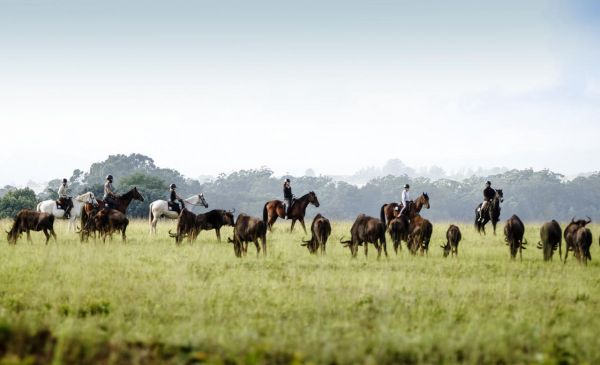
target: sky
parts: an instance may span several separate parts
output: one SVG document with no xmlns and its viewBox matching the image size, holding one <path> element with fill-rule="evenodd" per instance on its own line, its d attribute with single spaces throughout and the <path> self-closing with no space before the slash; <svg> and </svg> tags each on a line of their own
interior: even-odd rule
<svg viewBox="0 0 600 365">
<path fill-rule="evenodd" d="M 600 154 L 600 3 L 592 1 L 311 1 L 102 1 L 0 0 L 0 123 L 2 127 L 0 146 L 0 185 L 40 181 L 69 176 L 75 168 L 84 169 L 114 153 L 141 153 L 151 156 L 159 166 L 174 168 L 190 177 L 267 166 L 279 174 L 301 174 L 310 167 L 320 174 L 350 174 L 365 166 L 380 166 L 393 157 L 413 167 L 437 165 L 449 171 L 469 167 L 547 168 L 567 174 L 600 170 L 596 157 Z"/>
</svg>

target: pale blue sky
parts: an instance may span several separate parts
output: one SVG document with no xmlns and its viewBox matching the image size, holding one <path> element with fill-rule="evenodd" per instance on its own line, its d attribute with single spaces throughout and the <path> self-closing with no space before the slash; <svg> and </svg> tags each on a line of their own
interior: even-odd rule
<svg viewBox="0 0 600 365">
<path fill-rule="evenodd" d="M 600 3 L 581 1 L 456 2 L 438 1 L 90 1 L 0 0 L 0 120 L 6 133 L 1 145 L 0 183 L 23 183 L 30 179 L 45 180 L 69 175 L 74 168 L 84 168 L 110 154 L 138 152 L 153 156 L 159 165 L 176 168 L 191 177 L 267 165 L 279 173 L 301 174 L 309 166 L 319 173 L 346 174 L 368 165 L 380 165 L 390 158 L 399 158 L 411 166 L 439 165 L 450 171 L 463 167 L 494 166 L 548 168 L 569 174 L 600 169 L 594 157 L 599 155 L 600 101 Z M 287 149 L 293 139 L 300 139 L 299 148 Z M 72 142 L 63 147 L 64 134 L 72 135 Z"/>
</svg>

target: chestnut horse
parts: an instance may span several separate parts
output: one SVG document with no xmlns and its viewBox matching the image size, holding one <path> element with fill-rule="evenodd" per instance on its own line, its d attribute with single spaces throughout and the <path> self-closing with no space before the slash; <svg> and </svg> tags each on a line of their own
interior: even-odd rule
<svg viewBox="0 0 600 365">
<path fill-rule="evenodd" d="M 306 213 L 306 209 L 309 204 L 312 204 L 316 207 L 321 206 L 315 193 L 312 191 L 294 201 L 288 211 L 287 219 L 291 219 L 292 220 L 290 232 L 293 231 L 296 221 L 300 221 L 305 234 L 307 233 L 305 226 L 304 219 Z M 273 200 L 265 203 L 263 210 L 263 220 L 270 231 L 278 217 L 283 219 L 285 216 L 285 209 L 281 200 Z"/>
<path fill-rule="evenodd" d="M 386 226 L 389 225 L 389 222 L 398 216 L 402 208 L 402 204 L 396 203 L 390 203 L 382 205 L 380 212 L 380 219 Z M 403 212 L 409 218 L 415 213 L 419 214 L 423 207 L 430 209 L 429 198 L 428 194 L 424 191 L 417 199 L 409 208 L 407 211 Z"/>
<path fill-rule="evenodd" d="M 136 186 L 133 189 L 115 199 L 117 204 L 115 208 L 117 210 L 124 214 L 125 214 L 132 200 L 144 201 L 143 197 L 138 191 Z M 98 200 L 98 206 L 96 207 L 92 204 L 86 203 L 81 214 L 81 226 L 85 228 L 88 217 L 95 211 L 93 210 L 103 209 L 105 205 L 105 202 L 101 200 Z"/>
</svg>

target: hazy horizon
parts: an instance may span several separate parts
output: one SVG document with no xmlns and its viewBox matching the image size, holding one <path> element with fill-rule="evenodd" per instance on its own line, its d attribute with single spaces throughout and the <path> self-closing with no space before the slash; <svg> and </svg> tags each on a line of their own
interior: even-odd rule
<svg viewBox="0 0 600 365">
<path fill-rule="evenodd" d="M 112 154 L 140 153 L 152 157 L 158 166 L 174 168 L 190 178 L 264 166 L 270 167 L 278 174 L 302 175 L 308 167 L 327 175 L 348 175 L 368 166 L 379 166 L 396 157 L 411 167 L 439 166 L 449 172 L 464 168 L 495 167 L 547 169 L 568 175 L 600 170 L 591 157 L 600 153 L 596 140 L 600 127 L 600 3 L 589 1 L 545 1 L 488 3 L 466 2 L 309 1 L 300 3 L 222 1 L 116 2 L 0 0 L 0 119 L 6 131 L 0 148 L 3 158 L 0 183 L 23 184 L 30 180 L 41 182 L 70 175 L 75 168 L 85 169 Z"/>
</svg>

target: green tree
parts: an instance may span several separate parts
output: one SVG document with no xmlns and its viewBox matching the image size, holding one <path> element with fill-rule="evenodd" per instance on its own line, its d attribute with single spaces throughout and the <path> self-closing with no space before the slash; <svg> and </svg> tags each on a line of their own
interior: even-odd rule
<svg viewBox="0 0 600 365">
<path fill-rule="evenodd" d="M 18 189 L 12 190 L 5 194 L 0 200 L 0 218 L 11 218 L 15 216 L 22 209 L 26 208 L 31 209 L 35 209 L 37 202 L 36 196 L 34 191 L 28 188 Z"/>
<path fill-rule="evenodd" d="M 119 195 L 128 191 L 134 187 L 137 187 L 138 191 L 144 196 L 144 202 L 134 201 L 131 204 L 128 210 L 128 216 L 135 217 L 144 217 L 148 215 L 149 204 L 158 199 L 165 199 L 168 193 L 168 186 L 163 179 L 141 172 L 136 172 L 136 173 L 123 177 L 120 181 L 117 187 Z"/>
</svg>

